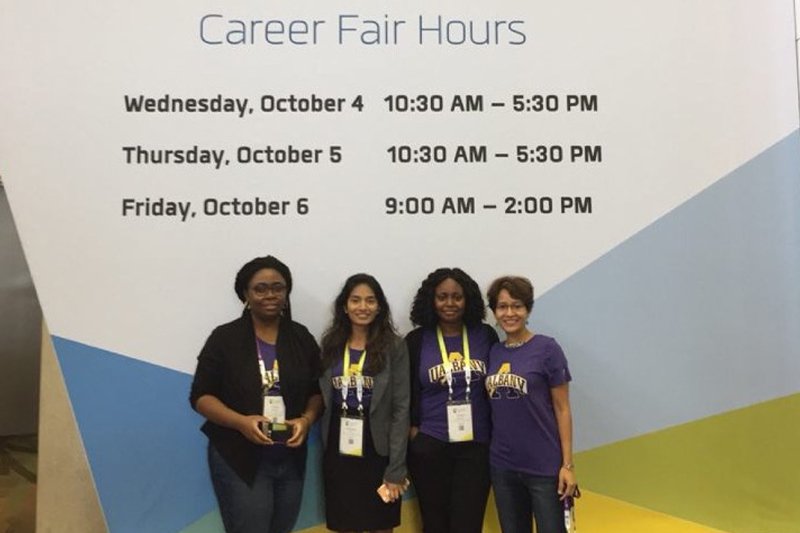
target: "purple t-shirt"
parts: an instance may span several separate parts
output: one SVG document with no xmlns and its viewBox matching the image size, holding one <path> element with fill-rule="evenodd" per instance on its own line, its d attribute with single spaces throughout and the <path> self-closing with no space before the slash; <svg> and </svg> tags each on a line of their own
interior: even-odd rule
<svg viewBox="0 0 800 533">
<path fill-rule="evenodd" d="M 486 387 L 490 399 L 492 418 L 492 435 L 490 447 L 490 462 L 493 467 L 535 475 L 554 476 L 558 474 L 562 461 L 560 441 L 550 389 L 572 380 L 563 351 L 554 338 L 538 334 L 521 346 L 509 349 L 502 343 L 495 344 L 491 351 Z"/>
<path fill-rule="evenodd" d="M 442 357 L 437 338 L 436 329 L 426 329 L 423 333 L 420 356 L 420 368 L 418 378 L 420 382 L 420 432 L 443 441 L 448 441 L 447 418 L 446 406 L 448 399 L 448 389 Z M 469 398 L 472 407 L 473 433 L 474 440 L 480 442 L 489 442 L 490 432 L 490 412 L 484 384 L 488 363 L 490 340 L 484 327 L 467 330 L 471 364 L 470 394 Z M 462 401 L 466 399 L 466 384 L 463 357 L 464 353 L 462 334 L 450 337 L 445 335 L 444 340 L 449 359 L 453 367 L 453 401 Z"/>
<path fill-rule="evenodd" d="M 358 363 L 363 351 L 350 348 L 349 353 L 351 370 L 347 384 L 347 406 L 349 414 L 358 414 L 358 409 L 357 384 L 356 375 Z M 342 396 L 344 361 L 343 357 L 332 367 L 331 380 L 333 391 L 333 408 L 340 412 L 342 408 Z M 363 375 L 363 386 L 361 402 L 365 416 L 369 411 L 369 408 L 373 390 L 374 383 L 373 376 L 366 374 Z"/>
<path fill-rule="evenodd" d="M 275 344 L 270 344 L 258 338 L 256 339 L 259 358 L 263 361 L 265 369 L 267 373 L 267 379 L 270 386 L 267 394 L 270 396 L 276 396 L 280 395 L 280 390 L 279 371 L 277 363 L 277 352 Z"/>
</svg>

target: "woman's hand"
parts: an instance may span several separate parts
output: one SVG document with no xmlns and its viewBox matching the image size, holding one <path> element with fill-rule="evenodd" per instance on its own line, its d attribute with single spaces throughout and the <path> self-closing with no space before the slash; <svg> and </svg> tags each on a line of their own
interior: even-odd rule
<svg viewBox="0 0 800 533">
<path fill-rule="evenodd" d="M 267 435 L 262 432 L 261 427 L 261 423 L 270 421 L 266 418 L 259 415 L 242 415 L 237 425 L 236 429 L 247 439 L 255 444 L 262 445 L 270 445 L 274 443 Z"/>
<path fill-rule="evenodd" d="M 563 465 L 560 469 L 558 477 L 558 493 L 560 496 L 559 500 L 563 500 L 574 495 L 577 485 L 576 477 L 574 471 Z"/>
<path fill-rule="evenodd" d="M 268 419 L 259 415 L 243 415 L 231 409 L 215 396 L 206 394 L 197 399 L 195 406 L 196 410 L 212 422 L 221 426 L 239 431 L 246 439 L 258 445 L 266 445 L 273 444 L 273 441 L 262 432 L 260 425 L 261 422 L 267 422 Z"/>
<path fill-rule="evenodd" d="M 388 499 L 387 504 L 395 501 L 402 496 L 409 486 L 408 480 L 401 484 L 392 483 L 384 480 L 384 485 Z"/>
<path fill-rule="evenodd" d="M 315 420 L 317 420 L 323 409 L 323 403 L 321 394 L 313 394 L 307 401 L 305 409 L 298 418 L 287 420 L 286 422 L 292 429 L 292 435 L 286 442 L 286 446 L 294 448 L 299 447 L 304 443 Z"/>
<path fill-rule="evenodd" d="M 299 417 L 285 421 L 292 429 L 292 435 L 286 442 L 286 446 L 291 447 L 298 447 L 302 445 L 306 438 L 311 426 L 311 422 L 304 414 Z"/>
</svg>

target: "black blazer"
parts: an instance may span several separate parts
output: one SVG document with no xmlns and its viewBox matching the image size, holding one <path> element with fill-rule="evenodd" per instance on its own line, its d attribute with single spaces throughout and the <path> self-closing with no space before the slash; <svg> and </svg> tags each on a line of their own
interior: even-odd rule
<svg viewBox="0 0 800 533">
<path fill-rule="evenodd" d="M 191 389 L 190 400 L 193 409 L 200 397 L 207 394 L 214 396 L 231 409 L 245 415 L 262 415 L 262 389 L 254 329 L 250 313 L 245 313 L 240 318 L 217 327 L 212 331 L 198 357 L 198 363 Z M 305 326 L 283 318 L 280 323 L 276 348 L 279 367 L 281 392 L 286 408 L 286 415 L 289 419 L 299 417 L 303 412 L 310 397 L 319 393 L 319 347 Z M 252 443 L 237 431 L 206 421 L 202 428 L 212 444 L 226 461 L 245 482 L 252 484 L 263 447 Z M 305 460 L 306 445 L 289 451 L 298 455 L 297 460 Z"/>
</svg>

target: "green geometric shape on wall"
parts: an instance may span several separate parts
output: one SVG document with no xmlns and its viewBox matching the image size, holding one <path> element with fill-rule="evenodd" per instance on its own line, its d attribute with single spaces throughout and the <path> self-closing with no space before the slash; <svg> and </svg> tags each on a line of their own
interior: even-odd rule
<svg viewBox="0 0 800 533">
<path fill-rule="evenodd" d="M 590 490 L 640 506 L 733 533 L 800 533 L 800 402 L 800 393 L 789 396 L 761 403 L 600 447 L 577 454 L 576 462 L 580 484 Z"/>
</svg>

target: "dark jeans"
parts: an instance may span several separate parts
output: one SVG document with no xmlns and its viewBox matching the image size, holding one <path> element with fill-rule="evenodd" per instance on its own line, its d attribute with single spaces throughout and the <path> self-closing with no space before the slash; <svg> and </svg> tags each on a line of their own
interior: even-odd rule
<svg viewBox="0 0 800 533">
<path fill-rule="evenodd" d="M 537 533 L 565 533 L 563 506 L 557 491 L 557 477 L 532 475 L 514 471 L 502 470 L 492 467 L 491 472 L 492 485 L 502 533 L 532 533 L 532 515 L 535 520 Z"/>
<path fill-rule="evenodd" d="M 261 461 L 252 487 L 242 480 L 215 449 L 210 443 L 207 451 L 212 482 L 226 533 L 288 533 L 292 530 L 300 510 L 304 478 L 304 465 L 291 456 L 277 460 L 265 458 Z"/>
<path fill-rule="evenodd" d="M 488 444 L 475 442 L 447 443 L 419 432 L 410 443 L 407 463 L 418 498 L 424 533 L 481 533 L 484 515 L 490 486 L 488 452 Z"/>
</svg>

